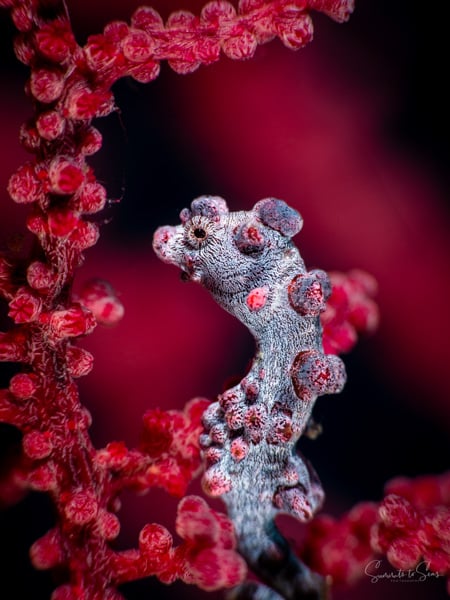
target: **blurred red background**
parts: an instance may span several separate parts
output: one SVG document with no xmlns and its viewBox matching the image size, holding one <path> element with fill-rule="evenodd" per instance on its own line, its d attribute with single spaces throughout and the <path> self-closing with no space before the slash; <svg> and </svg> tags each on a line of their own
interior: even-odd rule
<svg viewBox="0 0 450 600">
<path fill-rule="evenodd" d="M 247 209 L 264 196 L 279 196 L 300 211 L 306 224 L 296 240 L 308 267 L 344 270 L 360 267 L 374 274 L 379 282 L 381 329 L 346 358 L 350 382 L 341 396 L 320 398 L 315 413 L 325 432 L 316 442 L 302 442 L 302 448 L 317 468 L 328 495 L 327 509 L 337 515 L 359 500 L 381 498 L 383 483 L 392 476 L 440 472 L 448 467 L 448 448 L 450 380 L 448 376 L 449 300 L 449 94 L 440 75 L 448 57 L 443 35 L 444 19 L 435 6 L 433 28 L 413 1 L 360 0 L 350 23 L 340 26 L 319 15 L 315 15 L 316 39 L 306 48 L 294 54 L 276 41 L 259 48 L 251 61 L 238 63 L 226 59 L 187 76 L 178 76 L 164 64 L 159 79 L 146 86 L 125 79 L 114 86 L 119 112 L 98 124 L 106 143 L 91 163 L 113 199 L 122 199 L 108 209 L 99 245 L 86 253 L 86 262 L 78 275 L 77 286 L 94 275 L 109 280 L 119 292 L 126 309 L 124 320 L 114 329 L 100 329 L 80 344 L 95 354 L 95 370 L 80 384 L 83 401 L 95 416 L 91 434 L 97 447 L 118 438 L 136 444 L 142 414 L 148 407 L 181 408 L 193 395 L 216 396 L 228 377 L 243 373 L 253 351 L 253 341 L 241 325 L 219 309 L 200 287 L 182 283 L 176 270 L 158 262 L 151 250 L 152 232 L 161 224 L 178 222 L 178 211 L 203 192 L 224 196 L 232 209 Z M 0 241 L 24 230 L 25 210 L 8 200 L 5 188 L 10 175 L 27 157 L 18 144 L 18 127 L 32 112 L 23 90 L 27 70 L 15 61 L 11 47 L 13 30 L 4 11 L 0 15 L 0 115 L 2 127 Z M 48 598 L 52 588 L 49 574 L 33 572 L 27 564 L 27 547 L 52 524 L 52 513 L 46 499 L 36 494 L 5 512 L 0 523 L 3 579 L 16 587 L 15 597 Z M 142 498 L 125 497 L 120 545 L 133 545 L 144 522 L 158 520 L 173 529 L 175 501 L 157 490 Z M 128 19 L 139 1 L 68 1 L 76 35 L 80 43 L 114 19 Z M 443 581 L 400 587 L 389 582 L 370 584 L 366 579 L 356 590 L 336 592 L 336 599 L 379 598 L 445 598 Z M 126 598 L 218 598 L 180 585 L 167 588 L 151 580 L 123 587 Z M 198 12 L 202 4 L 199 0 L 159 0 L 152 3 L 166 18 L 172 9 L 187 8 Z M 18 438 L 6 427 L 1 445 L 5 452 Z"/>
</svg>

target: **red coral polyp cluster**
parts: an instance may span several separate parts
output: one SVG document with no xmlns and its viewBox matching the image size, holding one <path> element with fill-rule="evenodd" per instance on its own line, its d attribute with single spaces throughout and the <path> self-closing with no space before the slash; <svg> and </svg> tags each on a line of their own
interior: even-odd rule
<svg viewBox="0 0 450 600">
<path fill-rule="evenodd" d="M 164 527 L 157 524 L 148 524 L 141 531 L 139 537 L 139 549 L 118 553 L 114 559 L 114 566 L 117 571 L 116 580 L 120 583 L 139 577 L 155 575 L 164 583 L 171 583 L 178 579 L 188 584 L 194 584 L 203 589 L 209 591 L 235 586 L 243 579 L 246 573 L 245 561 L 235 552 L 236 542 L 231 521 L 223 514 L 212 510 L 203 499 L 197 496 L 186 496 L 178 505 L 175 529 L 183 542 L 174 548 L 172 534 Z"/>
<path fill-rule="evenodd" d="M 186 497 L 180 502 L 176 522 L 176 532 L 185 540 L 184 547 L 180 552 L 187 566 L 187 571 L 184 577 L 186 583 L 197 583 L 202 589 L 211 590 L 223 587 L 232 587 L 241 581 L 247 572 L 244 560 L 233 551 L 236 547 L 236 539 L 231 521 L 222 514 L 211 510 L 203 499 L 196 497 Z"/>
<path fill-rule="evenodd" d="M 450 474 L 439 477 L 424 477 L 413 480 L 401 478 L 392 481 L 386 486 L 387 495 L 379 507 L 379 521 L 372 533 L 372 545 L 376 551 L 384 553 L 393 566 L 403 570 L 413 569 L 422 560 L 426 562 L 428 569 L 441 575 L 450 574 Z"/>
<path fill-rule="evenodd" d="M 202 499 L 193 496 L 184 498 L 178 508 L 176 531 L 185 542 L 174 548 L 171 533 L 159 524 L 146 524 L 139 535 L 139 549 L 114 552 L 108 545 L 120 532 L 117 497 L 126 488 L 144 492 L 156 485 L 180 497 L 193 477 L 199 470 L 201 461 L 198 439 L 201 428 L 201 415 L 208 402 L 202 399 L 196 399 L 187 404 L 183 412 L 154 409 L 145 414 L 141 443 L 137 449 L 128 449 L 123 442 L 113 442 L 96 452 L 86 439 L 82 450 L 87 456 L 83 467 L 90 470 L 89 479 L 78 472 L 78 486 L 70 478 L 71 474 L 64 463 L 55 457 L 61 450 L 56 430 L 52 429 L 24 433 L 22 444 L 25 461 L 11 469 L 9 489 L 4 481 L 0 490 L 17 494 L 13 486 L 51 492 L 59 511 L 59 523 L 32 545 L 30 552 L 32 563 L 38 570 L 66 566 L 74 576 L 83 578 L 83 585 L 64 584 L 56 590 L 54 597 L 71 598 L 102 598 L 109 593 L 115 598 L 122 597 L 113 589 L 119 584 L 141 577 L 154 575 L 167 584 L 179 579 L 207 590 L 233 586 L 242 579 L 246 571 L 245 562 L 236 552 L 236 543 L 232 523 L 225 516 L 210 509 Z M 17 374 L 11 382 L 11 389 L 22 397 L 35 393 L 34 380 L 23 374 Z M 80 426 L 89 427 L 90 416 L 86 413 L 63 423 L 66 434 L 63 443 L 68 444 L 72 434 L 81 434 Z M 100 580 L 90 581 L 85 569 L 90 556 L 103 557 L 104 567 Z"/>
<path fill-rule="evenodd" d="M 143 421 L 144 428 L 138 449 L 152 457 L 158 457 L 148 474 L 147 485 L 162 487 L 172 494 L 178 496 L 182 496 L 193 477 L 199 472 L 201 461 L 199 442 L 199 436 L 203 429 L 201 422 L 201 416 L 209 404 L 207 400 L 199 398 L 188 402 L 183 412 L 175 411 L 162 411 L 158 409 L 151 409 L 144 414 Z"/>
<path fill-rule="evenodd" d="M 367 565 L 379 556 L 385 555 L 392 566 L 401 571 L 414 570 L 420 562 L 424 562 L 427 569 L 436 576 L 450 576 L 450 472 L 437 476 L 427 476 L 410 479 L 404 477 L 391 480 L 385 487 L 386 496 L 379 504 L 362 502 L 338 520 L 325 514 L 318 516 L 308 525 L 307 536 L 300 550 L 301 559 L 318 572 L 330 576 L 336 583 L 351 583 L 363 576 Z"/>
<path fill-rule="evenodd" d="M 300 552 L 302 558 L 312 569 L 321 574 L 331 576 L 334 583 L 352 583 L 361 577 L 367 564 L 373 557 L 373 551 L 370 544 L 370 530 L 377 520 L 377 504 L 368 502 L 356 505 L 350 512 L 340 519 L 335 518 L 328 515 L 319 515 L 308 525 L 307 536 Z"/>
<path fill-rule="evenodd" d="M 356 344 L 358 336 L 374 332 L 378 326 L 379 318 L 378 306 L 374 300 L 377 290 L 377 283 L 374 277 L 364 271 L 354 269 L 347 274 L 338 272 L 330 272 L 331 294 L 327 301 L 325 310 L 321 315 L 321 321 L 323 329 L 323 341 L 324 351 L 331 354 L 338 354 L 350 351 Z"/>
<path fill-rule="evenodd" d="M 184 10 L 172 13 L 165 24 L 157 12 L 149 7 L 142 7 L 136 10 L 131 19 L 130 25 L 124 22 L 116 22 L 106 25 L 103 34 L 91 35 L 83 51 L 88 67 L 107 81 L 127 74 L 144 83 L 158 77 L 160 60 L 167 59 L 170 66 L 178 73 L 190 73 L 203 64 L 209 64 L 218 60 L 221 52 L 230 58 L 240 60 L 252 57 L 258 45 L 269 41 L 278 36 L 288 48 L 295 49 L 302 47 L 312 39 L 313 29 L 309 9 L 322 11 L 338 21 L 345 21 L 353 9 L 352 0 L 337 2 L 307 2 L 279 0 L 272 2 L 261 0 L 241 0 L 238 11 L 231 3 L 224 0 L 215 0 L 205 5 L 199 16 Z"/>
</svg>

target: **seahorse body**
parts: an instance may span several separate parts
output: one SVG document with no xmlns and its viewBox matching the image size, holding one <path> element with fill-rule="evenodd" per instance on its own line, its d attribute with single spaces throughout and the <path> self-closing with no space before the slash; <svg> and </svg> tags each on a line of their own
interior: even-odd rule
<svg viewBox="0 0 450 600">
<path fill-rule="evenodd" d="M 155 233 L 153 246 L 160 259 L 180 267 L 185 277 L 203 284 L 222 307 L 242 321 L 251 331 L 256 341 L 256 354 L 250 371 L 240 383 L 219 396 L 204 414 L 205 431 L 201 439 L 207 466 L 202 485 L 208 494 L 222 498 L 234 523 L 239 542 L 239 548 L 251 567 L 278 592 L 263 598 L 323 598 L 323 585 L 293 555 L 275 527 L 274 518 L 279 513 L 288 513 L 303 521 L 309 520 L 323 503 L 323 493 L 319 480 L 310 466 L 294 449 L 307 424 L 315 401 L 319 395 L 340 392 L 345 382 L 345 371 L 342 361 L 336 356 L 323 354 L 320 315 L 330 291 L 328 276 L 321 270 L 306 271 L 303 260 L 291 239 L 302 227 L 302 216 L 279 199 L 269 198 L 259 201 L 251 211 L 229 212 L 224 199 L 213 196 L 202 196 L 181 212 L 181 226 L 159 228 Z M 242 588 L 235 598 L 258 598 L 254 584 Z"/>
</svg>

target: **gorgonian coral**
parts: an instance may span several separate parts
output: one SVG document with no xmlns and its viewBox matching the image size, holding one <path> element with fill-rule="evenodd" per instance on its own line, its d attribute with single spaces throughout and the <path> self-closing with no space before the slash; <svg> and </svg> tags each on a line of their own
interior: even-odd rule
<svg viewBox="0 0 450 600">
<path fill-rule="evenodd" d="M 320 515 L 308 525 L 306 537 L 298 549 L 298 554 L 315 571 L 331 577 L 335 583 L 350 583 L 359 579 L 365 574 L 376 578 L 381 556 L 385 555 L 391 565 L 400 572 L 405 572 L 409 578 L 420 578 L 424 572 L 434 577 L 450 575 L 450 472 L 439 476 L 424 476 L 413 479 L 398 477 L 385 485 L 385 496 L 380 503 L 362 502 L 338 520 L 327 515 Z M 422 563 L 423 570 L 414 571 Z"/>
</svg>

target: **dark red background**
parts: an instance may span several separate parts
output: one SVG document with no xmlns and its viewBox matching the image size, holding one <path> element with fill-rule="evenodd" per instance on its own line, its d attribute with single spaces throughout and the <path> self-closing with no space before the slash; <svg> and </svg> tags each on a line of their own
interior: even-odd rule
<svg viewBox="0 0 450 600">
<path fill-rule="evenodd" d="M 253 351 L 252 339 L 242 326 L 221 311 L 198 285 L 182 283 L 174 269 L 158 262 L 151 250 L 151 235 L 158 225 L 178 222 L 178 212 L 200 193 L 224 195 L 232 209 L 249 208 L 259 199 L 268 195 L 282 198 L 302 212 L 306 225 L 296 240 L 308 266 L 329 269 L 365 268 L 378 278 L 381 326 L 375 337 L 364 342 L 346 360 L 350 380 L 342 396 L 320 398 L 315 411 L 325 430 L 317 442 L 302 443 L 303 451 L 312 459 L 328 493 L 328 510 L 338 514 L 360 500 L 380 498 L 384 481 L 394 476 L 441 472 L 448 467 L 448 449 L 450 379 L 448 375 L 449 300 L 449 91 L 444 89 L 444 70 L 449 58 L 444 39 L 444 16 L 437 7 L 427 14 L 419 3 L 405 0 L 360 0 L 350 23 L 340 26 L 317 14 L 315 42 L 295 54 L 276 41 L 258 49 L 253 61 L 238 63 L 226 59 L 188 76 L 178 76 L 164 64 L 160 77 L 146 87 L 127 79 L 115 85 L 118 113 L 99 123 L 106 145 L 91 162 L 112 197 L 122 201 L 110 207 L 98 246 L 86 253 L 86 264 L 79 273 L 79 284 L 91 276 L 106 278 L 118 289 L 127 311 L 123 321 L 114 329 L 99 329 L 81 344 L 95 354 L 95 370 L 81 383 L 82 399 L 94 415 L 92 435 L 97 447 L 118 438 L 133 446 L 138 437 L 141 416 L 147 407 L 181 408 L 189 398 L 201 394 L 213 399 L 229 376 L 242 373 Z M 27 565 L 27 547 L 53 523 L 46 499 L 36 494 L 2 515 L 0 534 L 2 585 L 14 585 L 14 597 L 48 598 L 52 589 L 49 574 L 33 572 Z M 27 70 L 16 63 L 11 50 L 12 31 L 6 11 L 0 13 L 0 115 L 2 131 L 0 187 L 3 191 L 10 175 L 26 158 L 17 141 L 18 128 L 32 110 L 22 91 Z M 120 544 L 134 546 L 140 526 L 155 519 L 173 527 L 175 501 L 157 490 L 142 498 L 125 497 Z M 114 18 L 128 19 L 139 1 L 68 1 L 79 42 Z M 369 584 L 366 577 L 362 588 L 336 593 L 336 599 L 445 598 L 444 582 L 404 585 L 388 583 Z M 180 585 L 167 588 L 150 580 L 126 586 L 126 598 L 213 598 L 197 590 Z M 25 210 L 12 204 L 5 191 L 1 193 L 0 241 L 23 229 Z M 200 9 L 201 1 L 159 0 L 153 4 L 165 17 L 175 8 Z M 0 432 L 4 449 L 16 438 L 6 426 Z"/>
</svg>

